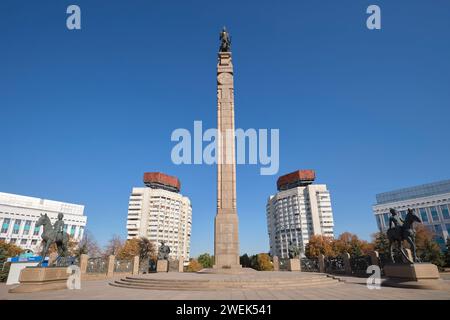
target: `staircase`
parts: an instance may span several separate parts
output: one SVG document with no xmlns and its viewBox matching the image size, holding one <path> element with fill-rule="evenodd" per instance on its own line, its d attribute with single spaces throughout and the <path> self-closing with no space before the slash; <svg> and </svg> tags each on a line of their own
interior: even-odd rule
<svg viewBox="0 0 450 320">
<path fill-rule="evenodd" d="M 158 276 L 160 274 L 155 274 L 139 276 L 129 276 L 110 283 L 111 286 L 126 288 L 153 290 L 199 291 L 208 290 L 235 289 L 297 289 L 338 285 L 340 281 L 319 273 L 296 273 L 291 276 L 273 277 L 275 276 L 265 277 L 270 272 L 261 272 L 257 277 L 223 277 L 219 278 L 196 275 L 200 277 L 187 276 L 186 279 L 181 279 L 183 274 L 178 274 L 173 278 Z"/>
</svg>

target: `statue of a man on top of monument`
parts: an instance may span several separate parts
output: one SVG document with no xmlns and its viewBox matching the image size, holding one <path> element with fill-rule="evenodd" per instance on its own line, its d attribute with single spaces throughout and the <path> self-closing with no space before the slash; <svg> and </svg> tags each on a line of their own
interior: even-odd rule
<svg viewBox="0 0 450 320">
<path fill-rule="evenodd" d="M 225 27 L 226 26 L 224 26 L 220 34 L 221 45 L 220 46 L 220 52 L 230 52 L 231 50 L 231 38 Z"/>
</svg>

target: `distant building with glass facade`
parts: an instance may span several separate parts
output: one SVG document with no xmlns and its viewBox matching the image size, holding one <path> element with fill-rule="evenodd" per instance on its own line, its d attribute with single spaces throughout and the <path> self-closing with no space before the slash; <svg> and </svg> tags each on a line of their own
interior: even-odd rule
<svg viewBox="0 0 450 320">
<path fill-rule="evenodd" d="M 384 231 L 388 230 L 389 212 L 390 207 L 396 209 L 404 219 L 408 208 L 414 209 L 415 214 L 420 217 L 424 225 L 436 234 L 436 240 L 443 250 L 445 247 L 445 242 L 450 233 L 450 180 L 436 182 L 397 190 L 376 195 L 376 199 L 377 203 L 373 206 L 373 210 L 379 230 Z"/>
</svg>

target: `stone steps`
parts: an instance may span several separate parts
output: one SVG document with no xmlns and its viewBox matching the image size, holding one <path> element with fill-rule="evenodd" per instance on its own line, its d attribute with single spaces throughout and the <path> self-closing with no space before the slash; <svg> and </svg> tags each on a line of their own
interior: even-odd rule
<svg viewBox="0 0 450 320">
<path fill-rule="evenodd" d="M 312 275 L 308 277 L 281 279 L 283 278 L 247 279 L 208 280 L 196 279 L 188 279 L 184 280 L 176 279 L 162 279 L 131 277 L 122 278 L 109 284 L 116 287 L 153 290 L 185 290 L 189 291 L 206 290 L 235 289 L 289 289 L 306 288 L 322 286 L 333 286 L 339 284 L 338 280 L 322 275 Z"/>
</svg>

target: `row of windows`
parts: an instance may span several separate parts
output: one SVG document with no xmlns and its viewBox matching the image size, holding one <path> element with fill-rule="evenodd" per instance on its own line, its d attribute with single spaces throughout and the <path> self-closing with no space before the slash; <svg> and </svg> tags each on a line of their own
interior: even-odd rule
<svg viewBox="0 0 450 320">
<path fill-rule="evenodd" d="M 4 218 L 1 226 L 0 233 L 8 233 L 12 220 L 11 218 Z M 13 223 L 12 234 L 15 235 L 19 235 L 20 230 L 23 220 L 19 219 L 14 219 Z M 30 235 L 32 222 L 31 220 L 25 220 L 22 231 L 21 235 L 23 236 Z M 69 233 L 71 237 L 75 236 L 76 229 L 77 225 L 71 225 Z M 33 236 L 38 236 L 40 233 L 40 227 L 35 226 L 33 229 Z M 69 225 L 64 224 L 64 232 L 68 232 Z M 79 228 L 79 235 L 83 234 L 82 233 L 84 228 L 81 225 Z"/>
</svg>

